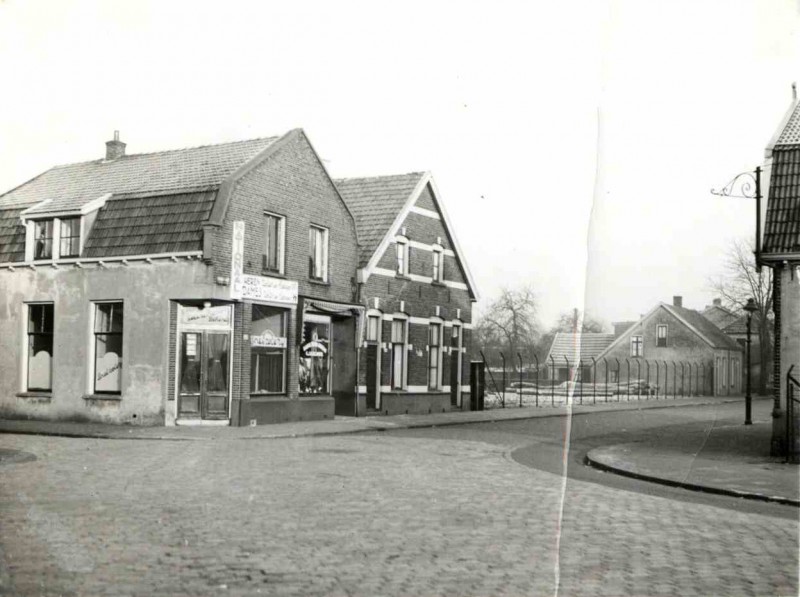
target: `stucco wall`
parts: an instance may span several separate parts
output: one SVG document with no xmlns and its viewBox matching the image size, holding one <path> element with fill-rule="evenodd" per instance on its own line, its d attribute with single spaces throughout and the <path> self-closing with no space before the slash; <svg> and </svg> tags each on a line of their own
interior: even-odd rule
<svg viewBox="0 0 800 597">
<path fill-rule="evenodd" d="M 169 299 L 180 299 L 224 297 L 229 289 L 212 284 L 209 267 L 198 261 L 159 261 L 148 264 L 144 262 L 108 263 L 103 268 L 90 263 L 81 268 L 70 265 L 0 271 L 0 416 L 28 417 L 51 419 L 97 420 L 113 422 L 151 424 L 163 423 L 166 394 L 169 335 Z M 92 332 L 93 300 L 123 300 L 124 315 L 121 400 L 88 400 L 83 397 L 91 392 L 90 366 L 93 338 Z M 25 303 L 38 301 L 54 303 L 53 360 L 53 379 L 50 399 L 17 396 L 25 387 L 24 355 L 27 350 Z"/>
</svg>

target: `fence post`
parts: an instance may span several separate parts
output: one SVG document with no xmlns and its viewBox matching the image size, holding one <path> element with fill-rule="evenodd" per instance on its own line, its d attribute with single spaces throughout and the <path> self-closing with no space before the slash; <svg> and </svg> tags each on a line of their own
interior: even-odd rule
<svg viewBox="0 0 800 597">
<path fill-rule="evenodd" d="M 570 365 L 567 355 L 563 356 L 567 366 L 567 379 L 566 384 L 565 403 L 565 407 L 569 396 L 570 388 L 569 386 L 570 382 Z M 573 382 L 573 393 L 574 391 L 574 381 Z M 574 379 L 574 375 L 573 378 Z"/>
<path fill-rule="evenodd" d="M 593 404 L 596 404 L 596 362 L 595 357 L 592 356 L 592 369 L 593 367 L 592 376 L 593 391 L 592 395 L 593 399 Z"/>
<path fill-rule="evenodd" d="M 673 361 L 673 399 L 677 399 L 677 366 L 676 362 Z"/>
<path fill-rule="evenodd" d="M 534 352 L 534 356 L 536 371 L 536 378 L 535 397 L 535 401 L 537 408 L 539 405 L 539 388 L 538 390 L 539 382 L 539 364 L 538 357 Z"/>
<path fill-rule="evenodd" d="M 650 397 L 651 390 L 649 386 L 650 380 L 650 366 L 649 361 L 645 360 L 646 365 L 647 383 L 646 381 L 647 389 L 646 400 L 649 400 L 649 395 Z"/>
<path fill-rule="evenodd" d="M 689 384 L 688 383 L 689 389 L 688 396 L 692 398 L 692 365 L 693 365 L 690 361 L 688 364 Z"/>
<path fill-rule="evenodd" d="M 582 387 L 583 389 L 582 368 L 582 359 L 579 359 L 577 367 L 576 378 L 576 383 L 580 383 L 579 393 L 580 399 L 580 404 L 583 405 L 583 394 Z"/>
<path fill-rule="evenodd" d="M 554 357 L 550 354 L 552 376 L 550 381 L 551 383 L 551 406 L 554 406 L 554 402 L 555 374 L 555 368 Z"/>
<path fill-rule="evenodd" d="M 604 391 L 605 401 L 607 404 L 608 400 L 608 386 L 609 382 L 608 377 L 608 362 L 606 356 L 602 359 L 604 360 L 605 382 L 605 387 Z"/>
<path fill-rule="evenodd" d="M 627 358 L 625 358 L 626 363 L 627 367 L 627 390 L 626 392 L 627 396 L 626 401 L 630 401 L 630 360 Z"/>
<path fill-rule="evenodd" d="M 615 360 L 617 364 L 616 376 L 617 378 L 617 400 L 619 403 L 620 399 L 620 389 L 621 367 L 619 359 L 615 357 Z"/>
<path fill-rule="evenodd" d="M 641 399 L 641 360 L 637 358 L 637 401 Z"/>
<path fill-rule="evenodd" d="M 685 377 L 684 362 L 680 362 L 681 366 L 681 397 L 684 397 L 684 383 Z"/>
<path fill-rule="evenodd" d="M 522 393 L 522 367 L 523 369 L 522 363 L 522 359 L 520 353 L 517 353 L 519 364 L 519 389 L 518 387 L 519 395 L 519 407 L 521 408 L 523 404 Z"/>
</svg>

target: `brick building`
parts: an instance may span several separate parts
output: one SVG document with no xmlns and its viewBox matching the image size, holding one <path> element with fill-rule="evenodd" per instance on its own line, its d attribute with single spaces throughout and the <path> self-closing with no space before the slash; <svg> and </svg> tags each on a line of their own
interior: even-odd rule
<svg viewBox="0 0 800 597">
<path fill-rule="evenodd" d="M 787 423 L 787 400 L 790 369 L 794 378 L 800 380 L 800 179 L 800 106 L 795 93 L 792 102 L 766 149 L 764 171 L 767 176 L 766 218 L 760 254 L 760 263 L 773 269 L 773 305 L 774 319 L 773 388 L 774 396 L 772 449 L 773 455 L 789 453 L 796 461 L 800 456 L 800 404 L 795 404 L 793 419 Z M 793 430 L 794 442 L 787 446 L 787 430 Z M 800 387 L 792 383 L 795 396 L 800 396 Z"/>
<path fill-rule="evenodd" d="M 438 191 L 430 173 L 412 173 L 401 175 L 337 180 L 337 185 L 355 217 L 360 241 L 358 280 L 367 318 L 365 337 L 360 352 L 361 369 L 359 384 L 365 410 L 387 414 L 440 412 L 453 409 L 468 409 L 468 349 L 472 326 L 471 305 L 477 298 L 477 292 Z"/>
<path fill-rule="evenodd" d="M 165 424 L 243 425 L 289 420 L 333 417 L 334 412 L 355 414 L 358 353 L 364 308 L 360 303 L 357 276 L 359 253 L 355 219 L 304 133 L 296 129 L 283 136 L 131 156 L 117 136 L 107 143 L 105 159 L 56 167 L 0 196 L 0 416 Z"/>
<path fill-rule="evenodd" d="M 614 334 L 587 332 L 578 333 L 566 332 L 557 332 L 554 338 L 544 363 L 546 365 L 549 379 L 559 382 L 570 381 L 592 382 L 595 369 L 592 359 L 600 355 L 610 344 L 615 338 Z"/>
<path fill-rule="evenodd" d="M 681 296 L 675 296 L 672 304 L 660 303 L 635 323 L 626 322 L 619 326 L 621 332 L 596 358 L 598 362 L 598 380 L 605 375 L 604 367 L 609 366 L 609 380 L 616 381 L 621 374 L 624 379 L 629 362 L 633 376 L 644 378 L 648 360 L 651 364 L 650 383 L 655 382 L 655 375 L 659 376 L 660 392 L 672 393 L 681 389 L 688 393 L 723 395 L 737 394 L 741 392 L 743 354 L 740 346 L 697 311 L 683 307 Z M 616 363 L 623 363 L 624 370 Z M 657 366 L 658 373 L 652 373 Z"/>
</svg>

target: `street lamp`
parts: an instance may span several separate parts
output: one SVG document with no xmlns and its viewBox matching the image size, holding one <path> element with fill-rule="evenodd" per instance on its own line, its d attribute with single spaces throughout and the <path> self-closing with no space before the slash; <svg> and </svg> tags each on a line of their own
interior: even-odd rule
<svg viewBox="0 0 800 597">
<path fill-rule="evenodd" d="M 749 298 L 746 304 L 743 308 L 747 312 L 746 343 L 746 359 L 747 367 L 745 404 L 746 408 L 745 419 L 745 425 L 752 425 L 752 407 L 751 384 L 751 322 L 753 313 L 758 309 L 753 298 Z"/>
</svg>

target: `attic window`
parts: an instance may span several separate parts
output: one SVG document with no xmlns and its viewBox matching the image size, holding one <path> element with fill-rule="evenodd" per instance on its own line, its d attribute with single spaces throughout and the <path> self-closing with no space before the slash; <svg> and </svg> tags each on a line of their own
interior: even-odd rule
<svg viewBox="0 0 800 597">
<path fill-rule="evenodd" d="M 81 216 L 56 218 L 29 221 L 29 252 L 27 258 L 36 261 L 79 257 L 81 246 Z"/>
<path fill-rule="evenodd" d="M 396 238 L 396 273 L 400 276 L 408 276 L 409 272 L 409 247 L 407 239 L 401 236 Z"/>
<path fill-rule="evenodd" d="M 665 324 L 658 324 L 656 330 L 656 347 L 667 347 L 667 336 L 668 326 Z"/>
<path fill-rule="evenodd" d="M 34 238 L 34 247 L 33 256 L 34 260 L 52 259 L 53 255 L 53 220 L 41 220 L 33 222 Z"/>
</svg>

